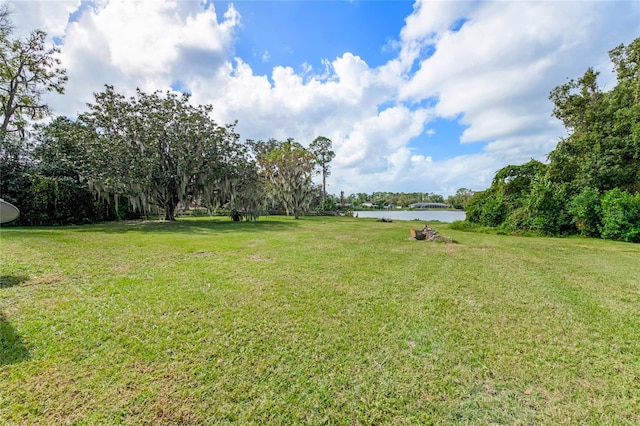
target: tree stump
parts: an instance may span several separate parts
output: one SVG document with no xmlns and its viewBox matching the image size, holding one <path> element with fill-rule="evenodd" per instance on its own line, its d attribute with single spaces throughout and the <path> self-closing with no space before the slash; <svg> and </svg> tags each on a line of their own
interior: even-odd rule
<svg viewBox="0 0 640 426">
<path fill-rule="evenodd" d="M 425 225 L 422 230 L 412 229 L 411 228 L 410 233 L 411 237 L 417 240 L 427 240 L 434 241 L 438 235 L 437 231 Z"/>
<path fill-rule="evenodd" d="M 426 234 L 421 230 L 411 229 L 410 231 L 411 237 L 416 239 L 417 240 L 425 240 L 426 238 Z"/>
</svg>

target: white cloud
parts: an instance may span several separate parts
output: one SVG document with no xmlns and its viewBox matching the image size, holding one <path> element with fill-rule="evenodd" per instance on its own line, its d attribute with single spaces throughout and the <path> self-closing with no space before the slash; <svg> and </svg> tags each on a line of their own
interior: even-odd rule
<svg viewBox="0 0 640 426">
<path fill-rule="evenodd" d="M 7 2 L 13 14 L 12 18 L 16 23 L 15 34 L 22 38 L 27 35 L 34 29 L 40 29 L 46 31 L 50 37 L 59 37 L 64 35 L 68 17 L 72 13 L 81 5 L 80 0 L 40 2 L 34 3 L 35 2 L 23 1 Z"/>
<path fill-rule="evenodd" d="M 418 57 L 421 51 L 437 42 L 440 37 L 448 31 L 453 24 L 462 19 L 465 19 L 468 11 L 473 7 L 473 3 L 464 1 L 447 2 L 441 1 L 429 2 L 418 0 L 414 5 L 414 12 L 406 18 L 406 24 L 401 31 L 400 35 L 401 45 L 401 51 L 399 57 L 401 63 L 405 68 L 409 68 Z"/>
<path fill-rule="evenodd" d="M 469 126 L 462 134 L 460 142 L 487 142 L 483 153 L 476 156 L 464 156 L 445 161 L 447 174 L 469 187 L 488 186 L 491 173 L 501 166 L 526 161 L 531 158 L 543 159 L 554 146 L 563 130 L 558 122 L 550 117 L 552 106 L 547 97 L 551 89 L 569 77 L 578 77 L 590 66 L 600 64 L 610 66 L 606 59 L 606 52 L 620 42 L 629 42 L 634 35 L 629 29 L 638 26 L 638 3 L 618 3 L 618 11 L 607 2 L 492 2 L 447 8 L 444 2 L 421 3 L 402 31 L 406 46 L 411 47 L 412 40 L 422 39 L 436 47 L 433 55 L 420 60 L 420 68 L 400 90 L 401 100 L 418 100 L 435 96 L 439 99 L 434 111 L 440 116 L 451 118 L 462 116 L 461 122 Z M 454 167 L 458 164 L 473 164 L 483 170 L 473 178 L 467 168 Z M 449 25 L 461 17 L 468 21 L 457 31 L 448 31 Z M 450 178 L 442 177 L 439 182 L 445 182 Z"/>
<path fill-rule="evenodd" d="M 68 22 L 69 14 L 60 14 L 59 19 L 65 23 L 64 42 L 61 57 L 70 77 L 64 98 L 52 96 L 50 102 L 57 113 L 72 116 L 84 108 L 84 103 L 92 101 L 92 93 L 103 89 L 105 84 L 112 84 L 120 91 L 131 93 L 138 87 L 146 91 L 168 90 L 173 82 L 187 80 L 196 76 L 210 76 L 218 71 L 225 63 L 232 48 L 234 28 L 238 25 L 240 16 L 231 5 L 224 14 L 224 19 L 219 19 L 213 6 L 203 10 L 197 2 L 162 1 L 137 1 L 113 0 L 97 2 L 86 8 L 76 22 Z M 50 2 L 32 2 L 47 11 Z"/>
</svg>

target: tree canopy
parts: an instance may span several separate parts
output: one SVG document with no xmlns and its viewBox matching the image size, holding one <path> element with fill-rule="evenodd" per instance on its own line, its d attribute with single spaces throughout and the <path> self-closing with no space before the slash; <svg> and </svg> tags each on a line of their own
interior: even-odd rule
<svg viewBox="0 0 640 426">
<path fill-rule="evenodd" d="M 151 205 L 160 206 L 164 211 L 166 220 L 174 220 L 175 210 L 179 202 L 189 201 L 199 197 L 210 203 L 223 203 L 233 188 L 232 181 L 240 176 L 240 171 L 246 160 L 246 151 L 239 142 L 239 136 L 234 130 L 235 124 L 220 126 L 210 118 L 211 106 L 192 106 L 188 101 L 188 95 L 179 95 L 173 92 L 148 94 L 138 90 L 135 96 L 127 98 L 116 92 L 113 87 L 107 86 L 103 92 L 95 94 L 95 103 L 89 104 L 87 112 L 79 116 L 79 121 L 86 130 L 76 135 L 85 153 L 82 174 L 96 192 L 117 197 L 126 197 L 136 209 L 146 212 Z"/>
<path fill-rule="evenodd" d="M 46 33 L 41 30 L 35 30 L 25 39 L 11 38 L 11 25 L 6 8 L 1 11 L 0 64 L 0 111 L 3 117 L 0 126 L 0 132 L 4 133 L 22 131 L 29 120 L 37 119 L 43 117 L 49 113 L 48 106 L 41 102 L 41 97 L 44 93 L 51 92 L 63 93 L 65 84 L 67 80 L 66 71 L 60 67 L 61 61 L 55 56 L 61 51 L 57 46 L 49 47 L 46 43 Z"/>
<path fill-rule="evenodd" d="M 544 164 L 533 160 L 521 166 L 508 166 L 498 171 L 489 189 L 476 195 L 470 202 L 467 215 L 468 221 L 488 226 L 498 226 L 511 231 L 529 230 L 551 235 L 578 234 L 640 242 L 640 139 L 640 37 L 627 46 L 621 45 L 608 52 L 617 76 L 617 85 L 609 91 L 603 91 L 598 84 L 598 73 L 590 67 L 579 79 L 572 79 L 551 91 L 550 98 L 554 104 L 553 115 L 562 121 L 568 133 L 548 156 L 548 163 Z"/>
<path fill-rule="evenodd" d="M 259 161 L 260 173 L 269 194 L 272 198 L 282 203 L 288 215 L 292 213 L 297 220 L 300 215 L 310 204 L 314 191 L 312 180 L 314 170 L 316 163 L 316 156 L 293 139 L 289 139 L 277 147 L 260 157 Z"/>
<path fill-rule="evenodd" d="M 322 204 L 324 205 L 326 197 L 326 179 L 330 174 L 330 163 L 335 156 L 335 152 L 332 149 L 332 142 L 330 139 L 323 136 L 319 136 L 314 139 L 314 141 L 310 144 L 309 149 L 314 155 L 322 176 Z"/>
<path fill-rule="evenodd" d="M 46 45 L 46 32 L 39 30 L 34 30 L 24 39 L 13 37 L 13 27 L 10 11 L 7 5 L 3 4 L 0 8 L 0 157 L 5 159 L 10 156 L 17 161 L 24 151 L 25 131 L 29 123 L 49 115 L 49 107 L 41 101 L 42 95 L 49 92 L 63 93 L 67 78 L 65 69 L 60 67 L 61 60 L 55 56 L 61 51 L 58 47 Z"/>
</svg>

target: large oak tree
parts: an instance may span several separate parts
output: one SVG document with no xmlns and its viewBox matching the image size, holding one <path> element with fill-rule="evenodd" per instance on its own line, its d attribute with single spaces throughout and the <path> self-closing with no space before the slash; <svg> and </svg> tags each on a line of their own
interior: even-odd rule
<svg viewBox="0 0 640 426">
<path fill-rule="evenodd" d="M 136 95 L 128 98 L 116 92 L 113 87 L 107 86 L 103 92 L 95 94 L 95 102 L 88 105 L 89 111 L 80 115 L 79 120 L 88 130 L 81 138 L 86 155 L 83 171 L 85 177 L 95 191 L 103 194 L 128 198 L 135 208 L 146 211 L 153 205 L 162 207 L 166 220 L 173 220 L 178 203 L 198 198 L 213 204 L 221 204 L 228 200 L 241 170 L 246 169 L 246 151 L 239 141 L 239 136 L 235 131 L 235 124 L 220 126 L 210 116 L 212 106 L 194 106 L 190 104 L 188 95 L 179 95 L 173 92 L 148 94 L 138 90 Z"/>
</svg>

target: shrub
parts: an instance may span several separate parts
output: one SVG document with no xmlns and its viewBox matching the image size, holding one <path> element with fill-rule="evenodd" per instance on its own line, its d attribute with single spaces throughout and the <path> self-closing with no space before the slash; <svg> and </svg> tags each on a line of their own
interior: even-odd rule
<svg viewBox="0 0 640 426">
<path fill-rule="evenodd" d="M 528 206 L 531 216 L 531 223 L 529 229 L 550 235 L 561 235 L 570 229 L 571 224 L 566 205 L 567 195 L 566 184 L 555 184 L 546 177 L 541 177 L 533 181 L 528 202 Z"/>
<path fill-rule="evenodd" d="M 497 194 L 494 196 L 488 198 L 484 204 L 480 218 L 480 223 L 486 226 L 498 226 L 502 224 L 506 218 L 508 210 L 506 205 L 503 202 L 502 194 Z"/>
<path fill-rule="evenodd" d="M 599 228 L 602 220 L 601 211 L 601 203 L 599 191 L 596 188 L 586 187 L 580 193 L 573 197 L 569 203 L 568 210 L 572 222 L 576 227 L 580 235 L 587 237 L 597 237 L 601 234 Z"/>
<path fill-rule="evenodd" d="M 476 194 L 470 201 L 467 207 L 466 214 L 466 220 L 472 223 L 476 223 L 486 226 L 499 226 L 504 220 L 507 213 L 507 207 L 503 202 L 502 194 L 492 190 L 488 190 Z"/>
<path fill-rule="evenodd" d="M 632 242 L 640 242 L 640 192 L 634 195 L 616 188 L 605 193 L 601 201 L 601 207 L 602 221 L 601 234 L 602 238 Z"/>
</svg>

